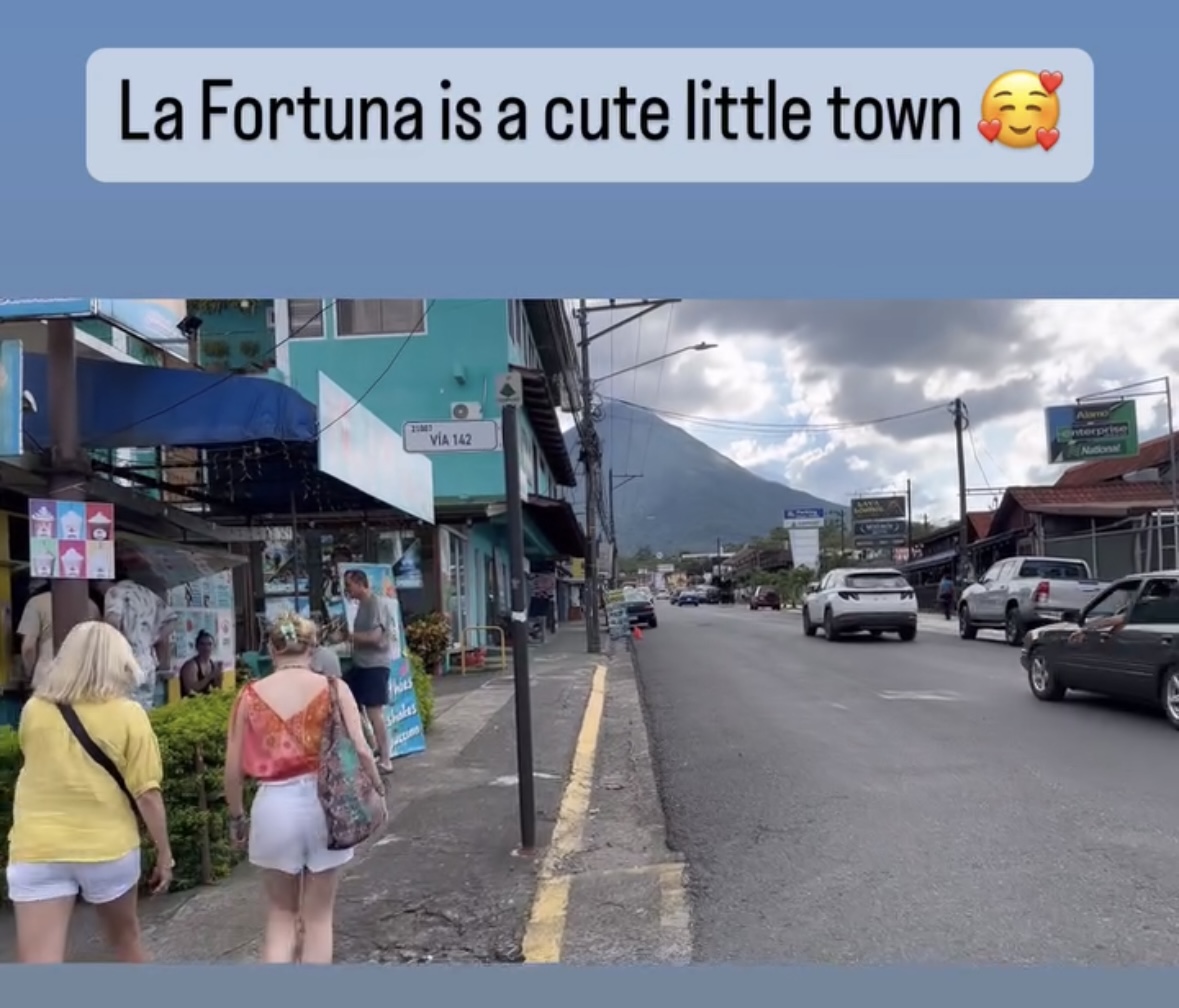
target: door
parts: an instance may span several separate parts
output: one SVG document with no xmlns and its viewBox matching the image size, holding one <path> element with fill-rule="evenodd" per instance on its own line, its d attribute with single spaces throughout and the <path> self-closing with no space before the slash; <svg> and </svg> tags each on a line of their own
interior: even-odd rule
<svg viewBox="0 0 1179 1008">
<path fill-rule="evenodd" d="M 972 618 L 978 621 L 989 622 L 996 622 L 1002 615 L 1001 603 L 997 599 L 996 587 L 1004 569 L 1010 567 L 1010 561 L 1003 561 L 990 567 L 980 580 L 978 590 L 969 597 L 969 607 Z"/>
<path fill-rule="evenodd" d="M 1147 580 L 1127 617 L 1125 626 L 1110 637 L 1106 644 L 1109 663 L 1121 681 L 1121 688 L 1124 693 L 1137 699 L 1150 700 L 1158 697 L 1158 674 L 1174 653 L 1174 645 L 1179 636 L 1179 577 L 1153 577 Z"/>
<path fill-rule="evenodd" d="M 808 616 L 813 623 L 821 623 L 825 606 L 826 595 L 835 578 L 832 574 L 828 574 L 821 582 L 817 591 L 811 595 L 807 602 Z"/>
<path fill-rule="evenodd" d="M 1127 686 L 1124 679 L 1116 670 L 1116 652 L 1110 647 L 1114 636 L 1103 623 L 1110 617 L 1128 612 L 1142 585 L 1141 579 L 1131 578 L 1116 582 L 1094 600 L 1084 613 L 1084 625 L 1061 650 L 1061 664 L 1064 670 L 1064 676 L 1075 689 L 1114 695 L 1126 695 Z"/>
</svg>

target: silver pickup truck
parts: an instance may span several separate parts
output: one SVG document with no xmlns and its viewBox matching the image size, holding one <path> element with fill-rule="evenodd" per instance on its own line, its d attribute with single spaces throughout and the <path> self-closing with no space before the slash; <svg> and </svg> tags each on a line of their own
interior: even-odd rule
<svg viewBox="0 0 1179 1008">
<path fill-rule="evenodd" d="M 1080 611 L 1106 584 L 1094 579 L 1087 562 L 1070 558 L 1038 557 L 1017 557 L 996 563 L 977 581 L 963 589 L 958 607 L 959 634 L 963 639 L 974 640 L 980 629 L 1002 629 L 1009 646 L 1020 646 L 1026 633 L 1033 628 L 1059 622 Z"/>
</svg>

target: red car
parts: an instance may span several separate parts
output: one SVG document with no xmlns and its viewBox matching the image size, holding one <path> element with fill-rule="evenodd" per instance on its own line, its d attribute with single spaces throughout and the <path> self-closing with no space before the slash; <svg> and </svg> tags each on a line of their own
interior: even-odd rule
<svg viewBox="0 0 1179 1008">
<path fill-rule="evenodd" d="M 781 602 L 777 590 L 759 585 L 750 598 L 749 606 L 751 610 L 756 611 L 763 608 L 770 608 L 776 611 L 781 610 Z"/>
</svg>

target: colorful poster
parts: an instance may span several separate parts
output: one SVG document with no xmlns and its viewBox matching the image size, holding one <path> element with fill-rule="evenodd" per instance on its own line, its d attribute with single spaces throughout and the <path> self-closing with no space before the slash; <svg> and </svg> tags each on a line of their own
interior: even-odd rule
<svg viewBox="0 0 1179 1008">
<path fill-rule="evenodd" d="M 424 585 L 424 577 L 421 559 L 421 540 L 414 539 L 405 549 L 401 556 L 394 565 L 395 583 L 397 588 L 407 590 L 423 589 Z"/>
<path fill-rule="evenodd" d="M 108 503 L 98 502 L 56 501 L 45 499 L 30 499 L 29 506 L 31 576 L 38 578 L 85 580 L 113 580 L 115 571 L 114 506 Z"/>
<path fill-rule="evenodd" d="M 205 630 L 214 640 L 212 659 L 226 668 L 233 668 L 236 661 L 236 622 L 232 572 L 224 571 L 168 589 L 167 599 L 177 618 L 172 639 L 172 674 L 177 675 L 181 667 L 196 654 L 196 637 Z"/>
<path fill-rule="evenodd" d="M 388 617 L 393 652 L 390 670 L 390 702 L 384 713 L 390 740 L 391 757 L 396 758 L 425 751 L 426 743 L 413 680 L 400 605 L 397 595 L 392 565 L 353 563 L 338 564 L 338 575 L 342 585 L 347 571 L 360 570 L 367 576 L 370 587 L 379 595 Z M 328 603 L 329 613 L 338 613 L 352 631 L 358 603 L 350 599 L 338 600 Z"/>
</svg>

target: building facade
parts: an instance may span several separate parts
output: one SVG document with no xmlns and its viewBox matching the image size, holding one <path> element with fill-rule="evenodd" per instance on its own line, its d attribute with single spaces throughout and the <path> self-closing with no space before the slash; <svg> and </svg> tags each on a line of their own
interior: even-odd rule
<svg viewBox="0 0 1179 1008">
<path fill-rule="evenodd" d="M 575 482 L 574 469 L 561 432 L 558 413 L 573 406 L 577 383 L 576 356 L 567 314 L 558 300 L 338 300 L 294 299 L 274 302 L 275 370 L 296 390 L 316 402 L 321 372 L 396 432 L 408 424 L 470 420 L 500 421 L 496 382 L 512 370 L 519 374 L 524 395 L 520 426 L 520 479 L 525 502 L 526 554 L 540 591 L 555 590 L 554 566 L 560 558 L 581 555 L 580 529 L 566 495 Z M 471 646 L 495 642 L 485 627 L 504 626 L 510 609 L 503 444 L 495 450 L 428 453 L 433 465 L 436 526 L 395 535 L 388 558 L 394 562 L 415 550 L 414 578 L 398 588 L 409 616 L 437 610 L 449 614 L 455 641 Z M 321 425 L 332 424 L 334 417 L 323 415 Z"/>
</svg>

